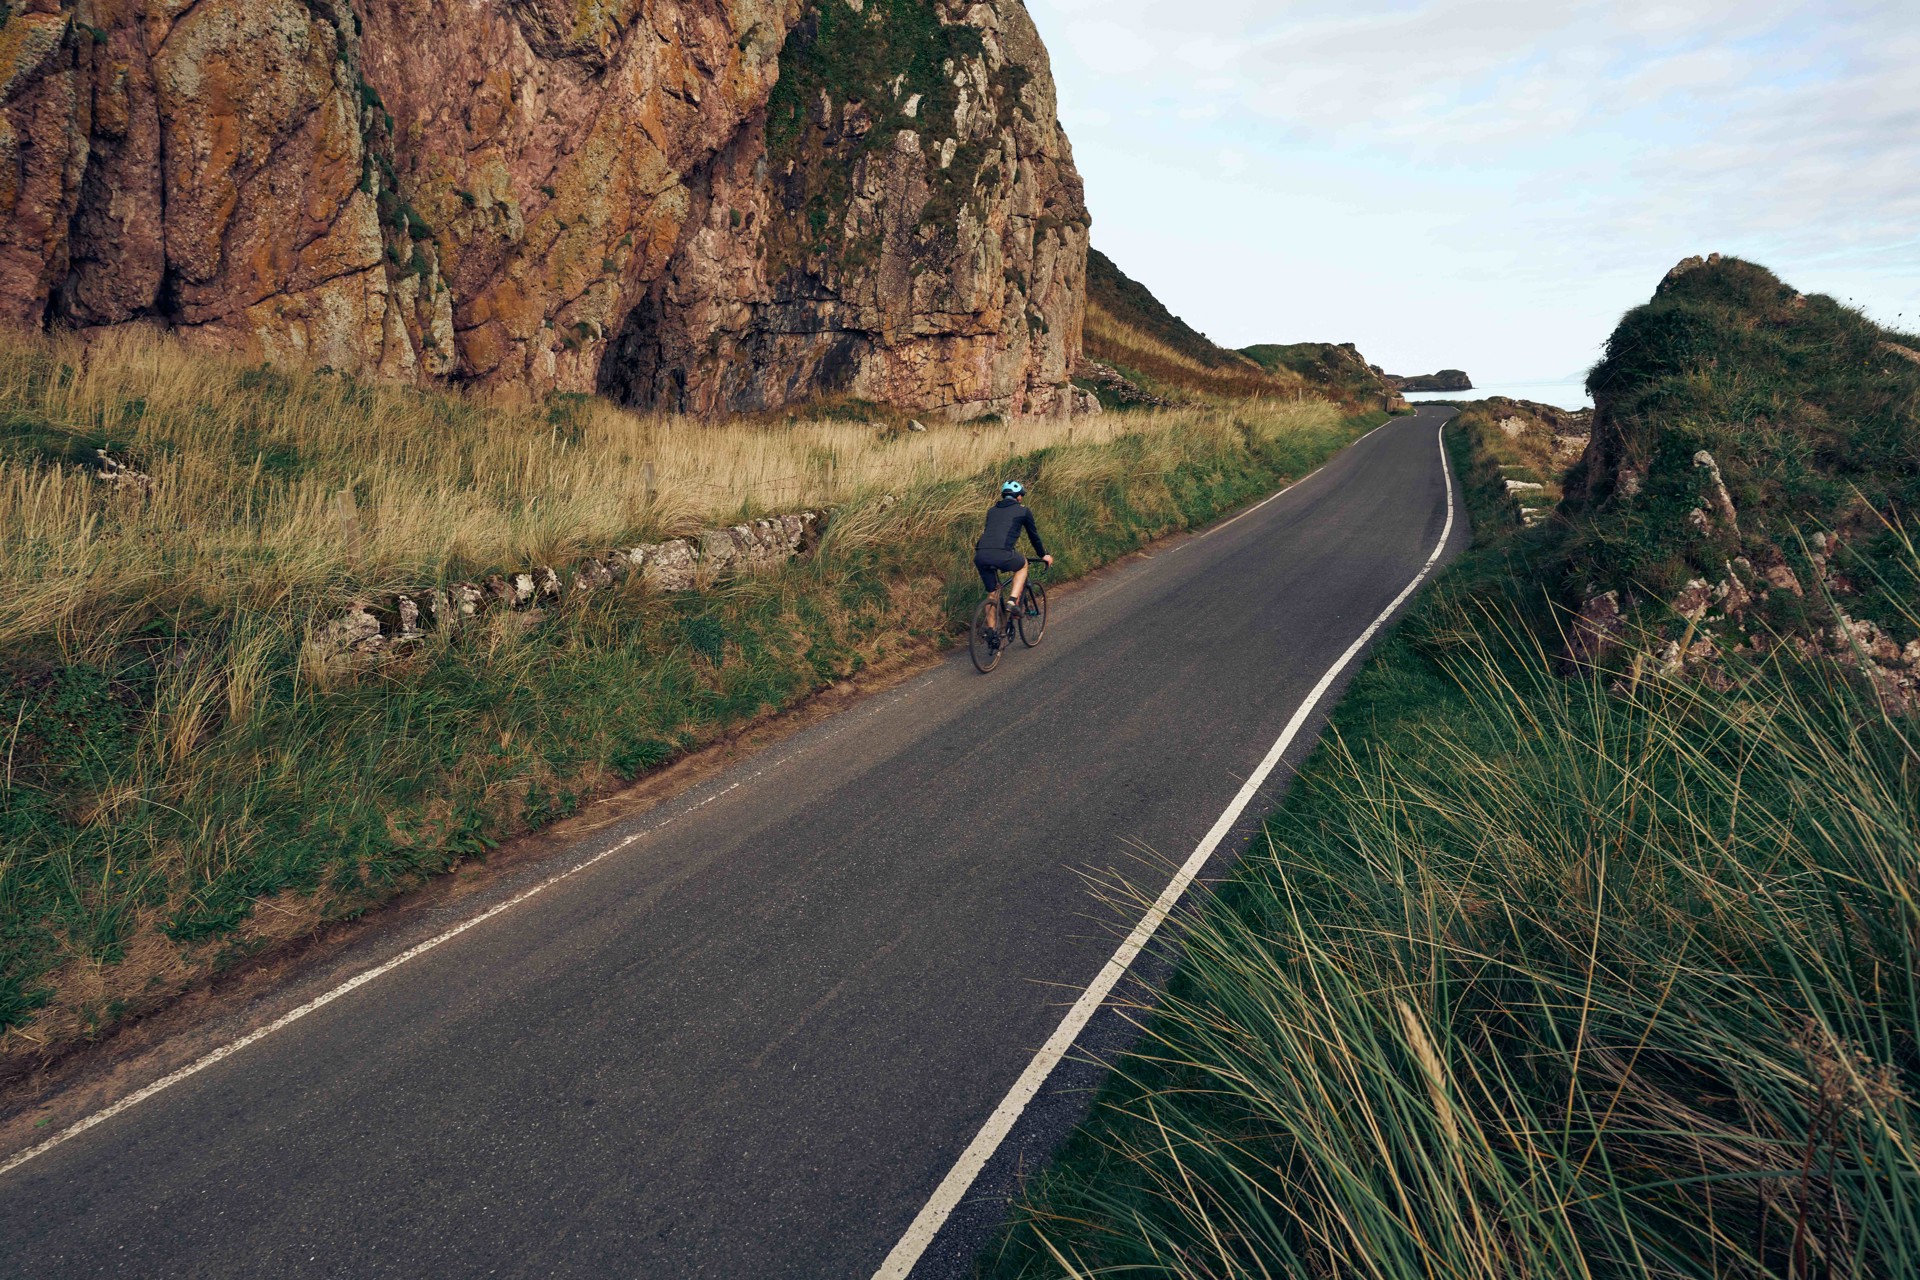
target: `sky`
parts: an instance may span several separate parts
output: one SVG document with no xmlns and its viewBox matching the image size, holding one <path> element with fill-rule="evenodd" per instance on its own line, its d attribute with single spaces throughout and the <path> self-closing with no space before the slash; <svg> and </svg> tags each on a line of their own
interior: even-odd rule
<svg viewBox="0 0 1920 1280">
<path fill-rule="evenodd" d="M 1061 110 L 1093 211 L 1093 243 L 1185 319 L 1223 345 L 1314 340 L 1355 342 L 1371 361 L 1401 375 L 1462 367 L 1480 383 L 1565 379 L 1585 372 L 1623 311 L 1646 300 L 1665 271 L 1684 256 L 1718 251 L 1758 261 L 1804 292 L 1827 292 L 1911 333 L 1920 318 L 1920 0 L 1129 0 L 1027 0 L 1052 57 Z"/>
</svg>

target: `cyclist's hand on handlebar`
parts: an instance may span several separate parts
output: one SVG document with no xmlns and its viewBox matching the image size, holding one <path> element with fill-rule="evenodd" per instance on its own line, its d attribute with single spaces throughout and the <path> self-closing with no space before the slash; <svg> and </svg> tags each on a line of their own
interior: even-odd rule
<svg viewBox="0 0 1920 1280">
<path fill-rule="evenodd" d="M 1054 557 L 1049 554 L 1042 557 L 1044 563 L 1048 566 L 1052 566 L 1054 562 Z"/>
</svg>

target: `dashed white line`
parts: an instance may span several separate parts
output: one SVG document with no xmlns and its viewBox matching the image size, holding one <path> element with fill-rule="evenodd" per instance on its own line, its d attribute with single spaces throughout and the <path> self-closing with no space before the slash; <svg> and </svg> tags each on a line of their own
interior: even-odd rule
<svg viewBox="0 0 1920 1280">
<path fill-rule="evenodd" d="M 1333 664 L 1310 691 L 1262 761 L 1142 919 L 1076 1001 L 962 1153 L 873 1276 L 875 1280 L 905 1280 L 1024 1111 L 1142 949 L 1149 942 L 1285 754 L 1330 687 L 1399 608 L 1430 575 L 1445 550 L 1456 520 L 1450 466 L 1445 450 L 1443 421 L 1438 435 L 1446 496 L 1446 519 L 1439 541 L 1418 573 Z"/>
</svg>

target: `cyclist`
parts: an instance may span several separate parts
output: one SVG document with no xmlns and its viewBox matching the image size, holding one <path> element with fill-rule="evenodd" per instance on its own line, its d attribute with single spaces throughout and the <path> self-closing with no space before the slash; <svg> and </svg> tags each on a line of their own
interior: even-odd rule
<svg viewBox="0 0 1920 1280">
<path fill-rule="evenodd" d="M 984 530 L 976 545 L 975 562 L 991 603 L 995 599 L 1001 571 L 1015 574 L 1008 607 L 1017 607 L 1028 576 L 1028 561 L 1015 548 L 1021 533 L 1025 532 L 1035 552 L 1049 566 L 1054 558 L 1046 552 L 1031 512 L 1023 503 L 1024 487 L 1018 480 L 1008 480 L 1001 487 L 999 500 L 987 511 Z M 1001 625 L 990 602 L 989 621 L 994 628 Z"/>
</svg>

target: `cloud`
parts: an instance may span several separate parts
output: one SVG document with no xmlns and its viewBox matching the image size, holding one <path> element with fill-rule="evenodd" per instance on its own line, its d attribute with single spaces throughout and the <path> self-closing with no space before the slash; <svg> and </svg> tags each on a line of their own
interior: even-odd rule
<svg viewBox="0 0 1920 1280">
<path fill-rule="evenodd" d="M 1456 300 L 1494 279 L 1503 291 L 1618 288 L 1684 253 L 1717 248 L 1759 257 L 1780 269 L 1880 271 L 1888 282 L 1875 310 L 1915 312 L 1920 202 L 1920 95 L 1911 86 L 1920 46 L 1911 0 L 1288 0 L 1185 0 L 1029 0 L 1060 73 L 1062 110 L 1089 175 L 1097 232 L 1154 244 L 1147 220 L 1178 221 L 1178 173 L 1235 186 L 1230 196 L 1207 190 L 1208 209 L 1234 208 L 1236 224 L 1200 215 L 1216 253 L 1296 235 L 1323 243 L 1366 226 L 1382 262 L 1408 262 L 1417 244 L 1423 271 L 1405 284 Z M 1637 299 L 1582 304 L 1598 316 Z M 1239 280 L 1224 303 L 1241 306 Z M 1374 208 L 1390 190 L 1394 208 Z"/>
</svg>

